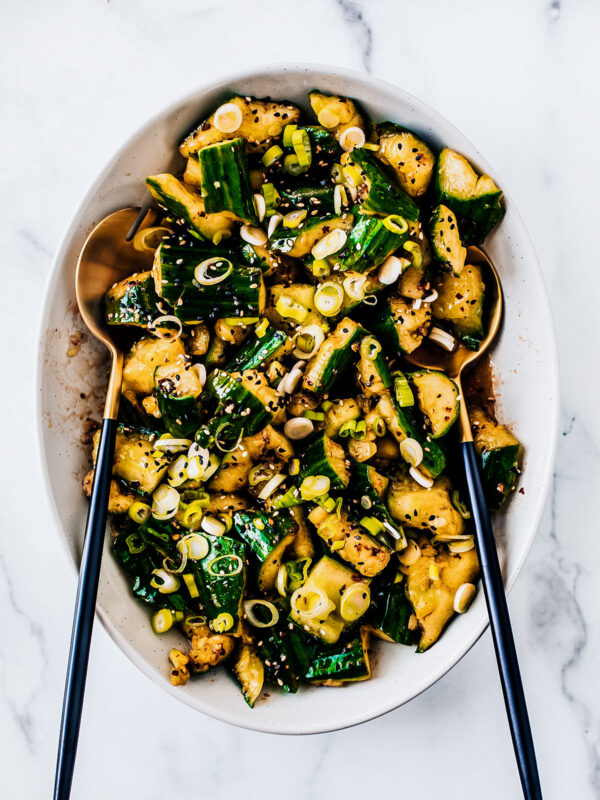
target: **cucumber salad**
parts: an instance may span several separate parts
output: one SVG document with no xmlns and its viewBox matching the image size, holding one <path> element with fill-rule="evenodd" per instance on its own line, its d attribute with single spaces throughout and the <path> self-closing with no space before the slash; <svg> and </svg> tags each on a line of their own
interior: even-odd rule
<svg viewBox="0 0 600 800">
<path fill-rule="evenodd" d="M 458 153 L 444 147 L 439 153 L 418 135 L 396 123 L 369 121 L 353 100 L 312 91 L 305 110 L 286 102 L 232 96 L 182 141 L 180 174 L 155 174 L 145 180 L 155 204 L 152 221 L 137 232 L 132 246 L 148 255 L 148 269 L 113 285 L 104 298 L 106 318 L 127 342 L 110 501 L 113 553 L 128 577 L 134 596 L 147 605 L 151 627 L 158 636 L 168 634 L 171 683 L 178 685 L 223 663 L 252 707 L 266 684 L 293 693 L 302 684 L 337 686 L 371 677 L 369 649 L 374 638 L 424 651 L 436 642 L 453 616 L 469 609 L 479 573 L 470 514 L 463 502 L 454 426 L 461 402 L 456 385 L 444 372 L 414 368 L 405 358 L 425 341 L 450 351 L 460 344 L 476 350 L 485 333 L 485 286 L 479 266 L 469 263 L 467 246 L 480 244 L 503 216 L 502 191 Z M 489 505 L 497 510 L 514 487 L 519 469 L 520 443 L 483 402 L 469 409 Z M 89 494 L 93 471 L 83 485 Z"/>
</svg>

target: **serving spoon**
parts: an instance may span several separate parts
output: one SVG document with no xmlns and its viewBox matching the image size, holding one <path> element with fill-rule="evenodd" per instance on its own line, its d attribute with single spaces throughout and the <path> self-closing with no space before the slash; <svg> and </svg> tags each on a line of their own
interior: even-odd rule
<svg viewBox="0 0 600 800">
<path fill-rule="evenodd" d="M 484 591 L 508 718 L 524 796 L 528 800 L 541 800 L 542 795 L 532 735 L 499 561 L 488 509 L 485 501 L 468 412 L 461 381 L 465 369 L 473 364 L 489 349 L 499 330 L 503 311 L 503 296 L 499 277 L 493 265 L 483 251 L 476 247 L 468 247 L 466 263 L 479 266 L 486 286 L 486 295 L 491 299 L 487 334 L 475 352 L 461 345 L 450 352 L 426 343 L 404 358 L 417 367 L 442 370 L 457 383 L 460 399 L 460 409 L 457 421 L 469 497 L 475 525 L 475 539 L 482 577 Z"/>
<path fill-rule="evenodd" d="M 114 284 L 135 272 L 150 269 L 152 256 L 134 249 L 131 241 L 138 228 L 153 225 L 157 213 L 149 209 L 126 208 L 107 216 L 91 231 L 79 255 L 75 277 L 77 301 L 80 313 L 89 331 L 108 348 L 111 359 L 110 375 L 96 460 L 82 551 L 64 696 L 54 790 L 54 800 L 67 800 L 70 794 L 80 724 L 105 531 L 117 426 L 117 419 L 123 368 L 123 351 L 115 329 L 106 324 L 103 303 L 105 293 Z"/>
</svg>

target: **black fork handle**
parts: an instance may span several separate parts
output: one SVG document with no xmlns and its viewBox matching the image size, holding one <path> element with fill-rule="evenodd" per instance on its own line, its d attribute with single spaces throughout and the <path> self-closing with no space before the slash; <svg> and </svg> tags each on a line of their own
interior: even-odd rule
<svg viewBox="0 0 600 800">
<path fill-rule="evenodd" d="M 480 475 L 476 451 L 472 441 L 465 441 L 461 444 L 470 503 L 476 530 L 476 542 L 490 624 L 514 749 L 517 760 L 523 793 L 526 800 L 542 800 L 542 794 L 532 734 L 509 614 L 499 561 L 488 509 L 485 500 Z"/>
</svg>

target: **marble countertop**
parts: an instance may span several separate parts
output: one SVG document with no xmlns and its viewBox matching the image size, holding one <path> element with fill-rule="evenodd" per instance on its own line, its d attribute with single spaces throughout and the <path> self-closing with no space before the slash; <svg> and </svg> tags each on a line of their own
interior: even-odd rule
<svg viewBox="0 0 600 800">
<path fill-rule="evenodd" d="M 50 796 L 76 579 L 48 512 L 36 451 L 33 375 L 39 314 L 52 255 L 82 193 L 116 147 L 149 115 L 193 87 L 241 67 L 270 62 L 311 61 L 360 68 L 399 85 L 428 102 L 455 123 L 491 161 L 521 211 L 540 255 L 556 318 L 562 359 L 563 410 L 553 492 L 529 559 L 510 601 L 546 799 L 600 797 L 600 608 L 597 571 L 600 558 L 598 520 L 589 500 L 600 488 L 599 346 L 592 324 L 598 313 L 595 177 L 599 172 L 592 146 L 600 123 L 598 31 L 600 7 L 591 0 L 510 0 L 502 4 L 433 0 L 425 5 L 396 0 L 308 0 L 296 4 L 265 0 L 182 0 L 172 5 L 156 0 L 64 0 L 59 4 L 33 1 L 4 4 L 1 33 L 0 132 L 3 168 L 4 289 L 1 301 L 9 345 L 2 348 L 6 371 L 21 388 L 2 394 L 4 429 L 0 513 L 0 753 L 0 797 L 32 799 Z M 296 799 L 383 796 L 507 799 L 521 796 L 489 634 L 441 681 L 405 707 L 358 728 L 314 737 L 275 737 L 238 730 L 195 713 L 147 681 L 96 626 L 72 798 L 160 798 L 181 795 L 218 800 L 235 796 Z"/>
</svg>

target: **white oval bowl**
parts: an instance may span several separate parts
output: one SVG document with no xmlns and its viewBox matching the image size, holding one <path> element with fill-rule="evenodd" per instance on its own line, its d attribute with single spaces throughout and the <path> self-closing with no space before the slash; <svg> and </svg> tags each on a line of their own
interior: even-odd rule
<svg viewBox="0 0 600 800">
<path fill-rule="evenodd" d="M 38 378 L 39 439 L 51 502 L 63 537 L 74 563 L 78 563 L 87 508 L 80 482 L 89 467 L 90 447 L 81 440 L 85 417 L 98 418 L 106 382 L 105 352 L 88 337 L 76 358 L 66 356 L 71 334 L 85 330 L 75 307 L 74 272 L 77 256 L 88 232 L 104 216 L 121 207 L 141 205 L 148 197 L 143 180 L 149 174 L 182 168 L 176 145 L 200 118 L 207 116 L 230 90 L 259 97 L 286 98 L 307 109 L 307 92 L 314 88 L 358 99 L 372 119 L 392 119 L 421 134 L 435 146 L 447 145 L 465 155 L 480 172 L 488 172 L 504 190 L 503 183 L 476 148 L 449 122 L 411 95 L 387 83 L 356 72 L 314 65 L 270 66 L 243 72 L 189 94 L 142 126 L 114 156 L 86 194 L 58 249 L 49 279 L 40 335 Z M 420 656 L 407 647 L 376 642 L 373 680 L 339 689 L 305 688 L 293 696 L 271 689 L 252 711 L 246 706 L 235 682 L 223 671 L 190 682 L 184 689 L 170 686 L 167 652 L 181 638 L 174 632 L 158 637 L 151 632 L 148 610 L 132 598 L 126 579 L 106 549 L 101 574 L 97 609 L 100 619 L 120 648 L 146 675 L 179 700 L 204 713 L 235 725 L 266 732 L 296 734 L 332 731 L 371 719 L 407 702 L 434 683 L 468 651 L 487 626 L 487 614 L 481 590 L 469 612 L 455 619 L 435 646 Z M 501 420 L 507 422 L 525 446 L 524 472 L 519 484 L 525 493 L 514 493 L 504 513 L 495 517 L 495 529 L 503 559 L 507 588 L 511 589 L 531 546 L 551 483 L 559 413 L 558 361 L 553 324 L 539 263 L 522 221 L 510 197 L 505 192 L 506 214 L 501 226 L 487 239 L 485 248 L 500 272 L 507 303 L 503 330 L 492 352 Z"/>
</svg>

